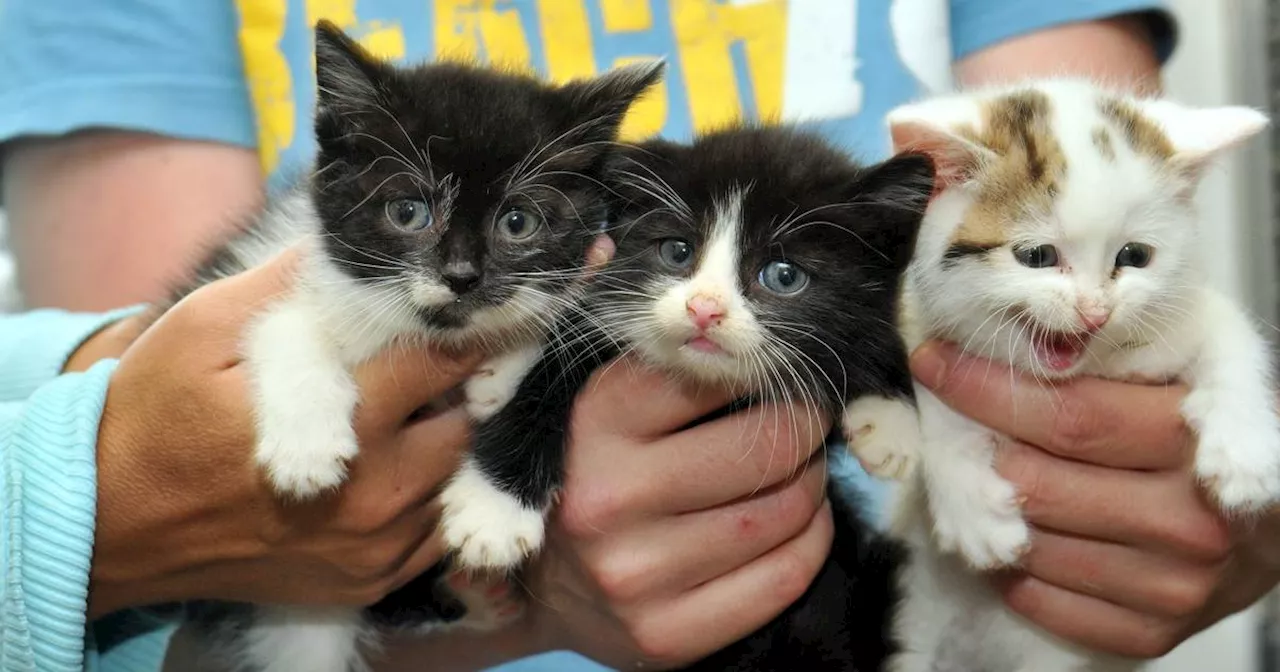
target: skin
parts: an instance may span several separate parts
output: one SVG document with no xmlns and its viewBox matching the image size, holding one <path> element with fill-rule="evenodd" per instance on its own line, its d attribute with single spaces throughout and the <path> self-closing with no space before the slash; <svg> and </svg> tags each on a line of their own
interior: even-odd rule
<svg viewBox="0 0 1280 672">
<path fill-rule="evenodd" d="M 741 438 L 773 423 L 729 418 L 712 427 L 716 441 L 653 431 L 679 417 L 693 401 L 656 376 L 616 379 L 634 367 L 613 367 L 590 388 L 589 395 L 626 394 L 633 415 L 653 403 L 655 425 L 623 431 L 581 410 L 569 459 L 569 483 L 545 553 L 533 572 L 534 607 L 516 625 L 497 634 L 442 636 L 391 649 L 389 669 L 427 659 L 469 669 L 548 648 L 576 648 L 609 661 L 662 666 L 697 657 L 753 629 L 785 607 L 812 577 L 829 545 L 830 529 L 813 465 L 775 492 L 764 488 L 756 458 L 766 453 L 783 458 L 774 468 L 803 465 L 814 445 L 791 437 L 744 453 Z M 1156 655 L 1263 594 L 1276 580 L 1265 520 L 1253 533 L 1224 534 L 1224 522 L 1201 515 L 1189 487 L 1151 488 L 1140 499 L 1131 490 L 1145 461 L 1115 463 L 1114 455 L 1184 452 L 1187 439 L 1173 431 L 1156 440 L 1116 425 L 1098 425 L 1083 446 L 1111 446 L 1070 459 L 1063 443 L 1008 427 L 1012 402 L 993 386 L 982 388 L 965 376 L 938 393 L 961 410 L 1023 440 L 1002 458 L 1001 470 L 1025 489 L 1031 521 L 1050 530 L 1092 529 L 1098 539 L 1038 535 L 1025 572 L 1004 585 L 1011 606 L 1052 631 L 1089 646 L 1132 655 Z M 24 290 L 31 305 L 102 309 L 162 296 L 168 280 L 197 255 L 200 247 L 261 203 L 262 179 L 254 151 L 113 130 L 22 143 L 4 155 L 5 193 Z M 956 74 L 963 85 L 1034 75 L 1091 74 L 1151 91 L 1159 90 L 1158 66 L 1139 21 L 1120 19 L 1061 26 L 997 44 L 957 63 Z M 1176 398 L 1153 406 L 1145 387 L 1093 381 L 1075 394 L 1082 423 L 1087 408 L 1173 422 Z M 1217 555 L 1230 554 L 1231 571 L 1199 572 L 1190 584 L 1182 557 L 1210 529 L 1218 531 Z M 133 336 L 124 328 L 102 332 L 86 344 L 82 360 L 118 355 Z M 654 503 L 685 502 L 709 483 L 725 484 L 722 503 L 706 502 L 701 512 L 675 512 Z M 1122 496 L 1131 517 L 1125 525 L 1094 505 L 1096 487 Z M 149 524 L 159 537 L 191 523 L 176 516 Z M 177 489 L 165 495 L 198 510 L 198 489 Z M 1156 596 L 1185 588 L 1174 617 Z M 1135 598 L 1099 600 L 1097 586 L 1116 587 L 1107 595 L 1143 592 Z M 1130 562 L 1097 562 L 1103 548 L 1125 553 Z M 158 491 L 149 485 L 131 491 L 134 508 Z M 180 471 L 192 457 L 161 452 Z M 240 568 L 236 581 L 254 582 L 258 569 Z M 1014 394 L 1034 393 L 1035 383 L 1020 380 Z M 141 570 L 157 556 L 133 558 Z M 1062 481 L 1083 486 L 1045 490 Z M 699 572 L 690 572 L 690 557 L 699 559 Z M 1179 471 L 1164 469 L 1171 483 Z"/>
<path fill-rule="evenodd" d="M 436 534 L 440 511 L 434 496 L 455 468 L 470 429 L 460 407 L 412 419 L 414 411 L 463 381 L 478 362 L 479 356 L 451 356 L 423 349 L 400 348 L 378 356 L 355 372 L 367 403 L 357 411 L 355 426 L 363 449 L 352 465 L 352 476 L 340 493 L 313 503 L 289 505 L 278 502 L 265 487 L 251 457 L 254 429 L 247 376 L 238 341 L 248 319 L 292 283 L 293 253 L 273 262 L 198 290 L 134 340 L 140 326 L 135 319 L 116 324 L 88 341 L 67 363 L 66 371 L 78 371 L 117 348 L 125 347 L 109 388 L 98 436 L 98 504 L 89 603 L 90 618 L 133 606 L 205 597 L 311 604 L 365 604 L 412 578 L 439 560 L 444 550 Z"/>
</svg>

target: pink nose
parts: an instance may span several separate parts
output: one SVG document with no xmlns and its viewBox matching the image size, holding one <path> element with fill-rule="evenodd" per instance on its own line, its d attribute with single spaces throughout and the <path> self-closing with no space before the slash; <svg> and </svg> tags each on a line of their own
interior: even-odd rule
<svg viewBox="0 0 1280 672">
<path fill-rule="evenodd" d="M 1085 327 L 1089 331 L 1096 331 L 1101 329 L 1109 320 L 1110 316 L 1110 312 L 1080 312 L 1080 318 Z"/>
<path fill-rule="evenodd" d="M 724 315 L 723 307 L 718 300 L 700 295 L 696 295 L 687 300 L 687 311 L 691 320 L 699 330 L 704 330 L 711 326 L 718 325 Z"/>
</svg>

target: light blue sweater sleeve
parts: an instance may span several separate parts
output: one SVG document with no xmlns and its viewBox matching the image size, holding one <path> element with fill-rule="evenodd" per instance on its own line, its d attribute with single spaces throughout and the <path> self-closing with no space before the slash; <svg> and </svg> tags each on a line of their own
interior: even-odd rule
<svg viewBox="0 0 1280 672">
<path fill-rule="evenodd" d="M 101 361 L 86 372 L 58 375 L 65 358 L 84 340 L 110 322 L 137 309 L 98 315 L 79 315 L 50 310 L 0 318 L 0 498 L 4 505 L 0 518 L 0 672 L 67 672 L 159 669 L 170 630 L 155 624 L 124 641 L 95 633 L 101 625 L 87 623 L 87 602 L 96 513 L 96 444 L 100 418 L 115 360 Z M 100 650 L 99 641 L 112 640 L 113 647 Z"/>
</svg>

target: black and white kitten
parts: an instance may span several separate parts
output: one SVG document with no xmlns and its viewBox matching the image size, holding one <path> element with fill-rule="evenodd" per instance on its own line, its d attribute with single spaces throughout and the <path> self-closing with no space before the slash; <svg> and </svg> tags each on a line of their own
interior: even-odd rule
<svg viewBox="0 0 1280 672">
<path fill-rule="evenodd" d="M 656 140 L 618 154 L 608 182 L 620 196 L 615 227 L 616 255 L 589 288 L 582 313 L 566 314 L 561 346 L 535 363 L 513 399 L 479 430 L 470 469 L 533 511 L 546 510 L 560 481 L 569 412 L 576 393 L 598 365 L 624 352 L 633 352 L 649 364 L 691 382 L 719 384 L 746 390 L 753 400 L 799 401 L 843 420 L 845 434 L 912 438 L 917 431 L 906 351 L 895 327 L 898 291 L 932 187 L 932 165 L 926 157 L 906 155 L 865 169 L 814 136 L 792 128 L 735 128 L 703 136 L 688 146 Z M 887 630 L 897 593 L 893 579 L 901 551 L 857 517 L 855 498 L 833 486 L 830 490 L 836 517 L 836 546 L 816 582 L 794 606 L 757 633 L 692 667 L 698 670 L 876 670 L 892 651 Z"/>
<path fill-rule="evenodd" d="M 378 61 L 331 24 L 321 23 L 316 31 L 318 167 L 293 192 L 273 202 L 246 232 L 217 250 L 187 289 L 256 266 L 291 245 L 301 245 L 304 253 L 295 288 L 251 323 L 243 339 L 257 419 L 256 461 L 275 490 L 286 499 L 312 498 L 341 485 L 358 447 L 351 420 L 360 396 L 350 369 L 394 342 L 415 338 L 452 346 L 483 346 L 499 352 L 466 387 L 469 412 L 481 420 L 505 401 L 560 312 L 583 292 L 586 251 L 606 218 L 606 191 L 601 180 L 617 129 L 629 105 L 662 75 L 660 63 L 621 68 L 594 79 L 553 86 L 530 77 L 457 64 L 439 64 L 400 68 Z M 197 608 L 197 620 L 211 628 L 215 644 L 237 667 L 263 671 L 345 672 L 363 665 L 358 643 L 371 629 L 369 616 L 360 610 L 246 606 L 239 609 Z M 474 503 L 451 497 L 455 516 Z"/>
</svg>

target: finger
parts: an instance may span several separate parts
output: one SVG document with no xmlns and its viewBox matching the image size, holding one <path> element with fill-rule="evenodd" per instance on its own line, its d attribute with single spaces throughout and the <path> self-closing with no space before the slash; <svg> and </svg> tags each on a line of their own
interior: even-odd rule
<svg viewBox="0 0 1280 672">
<path fill-rule="evenodd" d="M 764 404 L 691 428 L 654 443 L 649 450 L 632 456 L 628 480 L 645 486 L 649 498 L 637 497 L 638 508 L 648 511 L 673 514 L 712 508 L 746 497 L 793 477 L 816 460 L 813 455 L 823 444 L 829 425 L 825 417 L 798 404 L 781 406 Z"/>
<path fill-rule="evenodd" d="M 673 597 L 745 565 L 791 539 L 808 527 L 824 501 L 825 463 L 816 462 L 801 476 L 758 494 L 750 499 L 720 508 L 660 519 L 633 534 L 605 537 L 606 549 L 602 551 L 603 574 L 610 597 L 619 602 L 630 603 L 642 597 Z"/>
<path fill-rule="evenodd" d="M 1022 566 L 1026 573 L 1046 583 L 1071 592 L 1096 598 L 1137 612 L 1172 617 L 1182 617 L 1198 611 L 1206 602 L 1218 578 L 1219 566 L 1193 563 L 1163 554 L 1154 553 L 1111 543 L 1041 532 L 1023 559 Z"/>
<path fill-rule="evenodd" d="M 1014 611 L 1054 634 L 1090 649 L 1130 658 L 1153 658 L 1164 654 L 1178 642 L 1178 627 L 1170 621 L 1153 616 L 1147 616 L 1095 598 L 1068 591 L 1031 577 L 1020 577 L 1003 583 L 1001 589 L 1005 603 Z"/>
<path fill-rule="evenodd" d="M 188 295 L 178 304 L 200 303 L 202 312 L 215 313 L 229 321 L 241 321 L 259 312 L 268 304 L 293 287 L 302 264 L 303 251 L 295 246 L 287 249 L 266 262 L 237 274 L 205 285 Z"/>
<path fill-rule="evenodd" d="M 824 505 L 806 528 L 796 537 L 746 565 L 684 594 L 665 606 L 645 615 L 638 624 L 636 638 L 641 642 L 641 648 L 660 661 L 681 662 L 700 658 L 746 636 L 774 618 L 798 599 L 807 589 L 821 568 L 830 548 L 833 532 L 830 505 Z"/>
<path fill-rule="evenodd" d="M 400 510 L 410 510 L 428 500 L 441 489 L 457 468 L 461 457 L 470 446 L 470 422 L 464 410 L 459 408 L 434 417 L 405 426 L 391 442 L 383 442 L 385 450 L 361 452 L 352 466 L 352 484 L 359 489 L 358 496 L 370 500 L 372 506 L 396 507 Z"/>
<path fill-rule="evenodd" d="M 363 420 L 370 423 L 398 425 L 416 410 L 439 398 L 447 392 L 464 382 L 480 363 L 482 356 L 477 353 L 456 353 L 419 343 L 393 345 L 356 368 L 354 376 L 361 393 L 361 406 L 358 412 Z"/>
<path fill-rule="evenodd" d="M 1151 473 L 1108 468 L 1061 459 L 1025 444 L 1004 443 L 997 449 L 996 464 L 998 472 L 1015 486 L 1021 498 L 1023 514 L 1034 526 L 1079 536 L 1171 551 L 1192 558 L 1214 560 L 1231 544 L 1229 527 L 1209 509 L 1187 475 L 1177 472 Z"/>
<path fill-rule="evenodd" d="M 421 539 L 411 546 L 398 570 L 392 578 L 386 593 L 390 593 L 404 586 L 420 576 L 441 561 L 445 557 L 446 547 L 442 532 L 438 529 L 427 531 Z"/>
<path fill-rule="evenodd" d="M 1050 386 L 993 361 L 961 356 L 956 346 L 929 342 L 912 354 L 912 372 L 946 404 L 981 424 L 1068 458 L 1109 466 L 1136 469 L 1172 469 L 1186 464 L 1191 452 L 1191 441 L 1178 409 L 1185 392 L 1182 387 L 1129 384 L 1084 377 Z"/>
<path fill-rule="evenodd" d="M 634 357 L 624 356 L 602 367 L 587 384 L 577 401 L 574 411 L 575 431 L 642 438 L 659 436 L 678 429 L 729 403 L 734 397 L 726 391 L 703 385 L 683 384 L 643 365 Z"/>
</svg>

